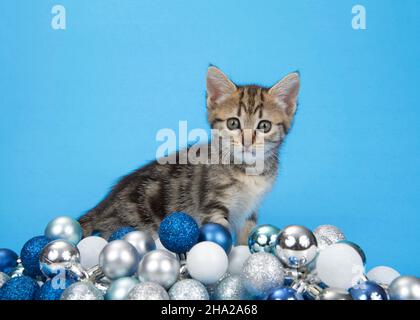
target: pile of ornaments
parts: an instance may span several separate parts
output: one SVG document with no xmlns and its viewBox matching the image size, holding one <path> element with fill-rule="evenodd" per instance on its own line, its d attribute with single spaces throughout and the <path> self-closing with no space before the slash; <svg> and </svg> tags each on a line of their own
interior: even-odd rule
<svg viewBox="0 0 420 320">
<path fill-rule="evenodd" d="M 200 228 L 192 217 L 182 212 L 174 212 L 165 217 L 158 230 L 158 238 L 154 239 L 147 231 L 126 227 L 117 230 L 107 240 L 97 235 L 82 238 L 82 230 L 77 220 L 64 216 L 54 219 L 47 226 L 43 235 L 35 237 L 25 243 L 19 256 L 10 249 L 0 249 L 0 300 L 168 300 L 305 300 L 420 300 L 420 279 L 413 276 L 402 276 L 392 268 L 384 266 L 375 267 L 365 274 L 366 256 L 359 246 L 347 240 L 339 229 L 330 225 L 319 226 L 313 232 L 302 226 L 294 225 L 279 229 L 271 225 L 261 225 L 254 228 L 249 235 L 248 245 L 232 246 L 233 240 L 229 231 L 221 225 L 213 223 L 204 224 Z"/>
</svg>

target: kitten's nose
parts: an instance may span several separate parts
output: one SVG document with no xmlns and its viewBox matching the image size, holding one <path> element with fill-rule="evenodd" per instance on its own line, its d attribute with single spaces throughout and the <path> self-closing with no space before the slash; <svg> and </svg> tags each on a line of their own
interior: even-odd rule
<svg viewBox="0 0 420 320">
<path fill-rule="evenodd" d="M 249 129 L 244 129 L 242 133 L 242 143 L 245 149 L 250 149 L 255 142 L 256 138 L 255 130 Z"/>
</svg>

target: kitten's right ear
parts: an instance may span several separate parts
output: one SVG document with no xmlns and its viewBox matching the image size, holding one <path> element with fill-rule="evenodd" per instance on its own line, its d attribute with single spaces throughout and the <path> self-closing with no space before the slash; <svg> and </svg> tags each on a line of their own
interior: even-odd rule
<svg viewBox="0 0 420 320">
<path fill-rule="evenodd" d="M 208 106 L 212 106 L 216 105 L 222 101 L 228 96 L 236 91 L 236 87 L 227 77 L 223 72 L 216 67 L 212 66 L 208 68 L 206 85 L 207 89 L 207 102 Z"/>
</svg>

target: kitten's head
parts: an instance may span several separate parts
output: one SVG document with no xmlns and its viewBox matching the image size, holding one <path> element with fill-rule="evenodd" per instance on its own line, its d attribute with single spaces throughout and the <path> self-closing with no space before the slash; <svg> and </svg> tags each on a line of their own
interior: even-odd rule
<svg viewBox="0 0 420 320">
<path fill-rule="evenodd" d="M 224 73 L 217 68 L 212 66 L 208 69 L 207 80 L 207 103 L 208 119 L 212 129 L 217 129 L 221 134 L 222 139 L 230 140 L 231 154 L 234 158 L 240 158 L 248 162 L 247 159 L 253 159 L 260 156 L 265 156 L 276 153 L 280 145 L 291 126 L 296 109 L 300 81 L 298 73 L 290 73 L 280 81 L 270 88 L 253 85 L 239 86 L 230 81 Z"/>
</svg>

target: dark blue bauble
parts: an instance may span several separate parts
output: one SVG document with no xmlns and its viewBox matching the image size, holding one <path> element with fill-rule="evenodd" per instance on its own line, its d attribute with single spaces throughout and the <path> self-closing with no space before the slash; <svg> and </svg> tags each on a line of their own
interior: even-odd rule
<svg viewBox="0 0 420 320">
<path fill-rule="evenodd" d="M 36 291 L 34 299 L 38 300 L 60 300 L 61 295 L 67 287 L 68 287 L 72 284 L 75 283 L 75 280 L 69 279 L 64 279 L 57 283 L 59 281 L 53 280 L 48 280 Z"/>
<path fill-rule="evenodd" d="M 0 248 L 0 272 L 9 273 L 17 266 L 18 255 L 13 251 L 9 249 L 4 248 Z"/>
<path fill-rule="evenodd" d="M 304 300 L 303 296 L 300 294 L 295 290 L 289 287 L 285 287 L 283 286 L 275 289 L 268 295 L 267 300 Z"/>
<path fill-rule="evenodd" d="M 21 251 L 20 257 L 22 261 L 22 264 L 25 270 L 25 274 L 32 277 L 42 276 L 39 265 L 39 257 L 42 250 L 50 241 L 47 237 L 43 236 L 36 236 L 25 243 Z"/>
<path fill-rule="evenodd" d="M 110 242 L 115 240 L 119 240 L 123 239 L 124 236 L 129 233 L 137 230 L 133 227 L 127 226 L 128 227 L 123 227 L 119 229 L 112 233 L 108 240 Z"/>
<path fill-rule="evenodd" d="M 36 281 L 31 278 L 27 276 L 17 276 L 19 277 L 12 278 L 5 283 L 3 285 L 0 289 L 0 300 L 30 300 L 34 299 L 35 294 L 39 287 Z"/>
<path fill-rule="evenodd" d="M 388 300 L 388 297 L 386 291 L 378 284 L 372 281 L 365 281 L 367 282 L 360 283 L 349 289 L 349 292 L 353 299 L 354 300 Z"/>
<path fill-rule="evenodd" d="M 194 219 L 186 213 L 180 212 L 173 212 L 165 217 L 161 223 L 158 231 L 160 240 L 163 246 L 167 249 L 171 251 L 179 254 L 188 252 L 198 241 L 200 231 L 198 225 Z"/>
<path fill-rule="evenodd" d="M 201 226 L 198 242 L 206 241 L 210 241 L 215 243 L 221 246 L 226 252 L 228 254 L 230 253 L 232 246 L 232 236 L 228 229 L 220 224 L 214 223 L 208 223 Z"/>
</svg>

